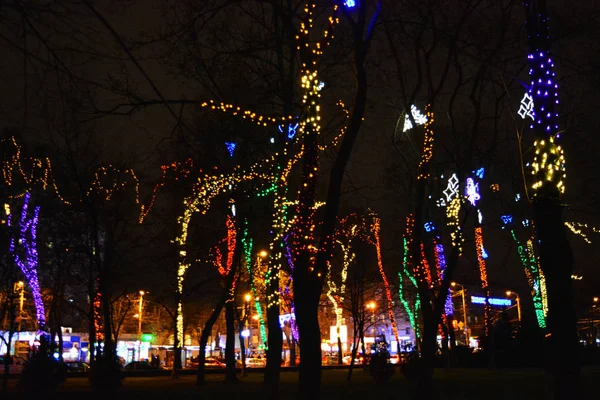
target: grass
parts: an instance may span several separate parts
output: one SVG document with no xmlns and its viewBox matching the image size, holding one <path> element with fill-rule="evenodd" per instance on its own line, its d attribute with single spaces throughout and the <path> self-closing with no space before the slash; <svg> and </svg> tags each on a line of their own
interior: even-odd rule
<svg viewBox="0 0 600 400">
<path fill-rule="evenodd" d="M 437 370 L 434 379 L 434 391 L 437 400 L 491 400 L 499 399 L 521 400 L 549 399 L 548 380 L 542 370 L 516 370 L 453 369 L 448 371 Z M 165 400 L 184 399 L 227 399 L 254 400 L 261 396 L 262 374 L 254 372 L 245 377 L 239 376 L 239 382 L 235 384 L 224 384 L 222 375 L 207 375 L 207 382 L 205 386 L 195 387 L 195 376 L 184 376 L 175 380 L 168 377 L 129 377 L 125 379 L 119 392 L 109 400 L 126 399 L 161 399 Z M 415 386 L 406 380 L 398 370 L 388 384 L 375 384 L 369 375 L 361 370 L 355 370 L 351 383 L 346 380 L 347 370 L 323 370 L 322 399 L 333 400 L 353 400 L 411 399 L 415 397 Z M 60 393 L 56 398 L 79 398 L 87 400 L 95 397 L 86 378 L 69 378 L 61 388 Z M 582 394 L 589 399 L 597 398 L 600 393 L 600 368 L 584 369 Z M 298 372 L 282 372 L 281 376 L 280 399 L 296 399 Z M 1 394 L 1 399 L 22 398 L 15 390 L 16 380 L 11 380 L 8 393 Z"/>
</svg>

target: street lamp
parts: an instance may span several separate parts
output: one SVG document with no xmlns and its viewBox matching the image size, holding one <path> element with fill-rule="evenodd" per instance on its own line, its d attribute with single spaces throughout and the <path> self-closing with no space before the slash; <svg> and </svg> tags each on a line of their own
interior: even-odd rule
<svg viewBox="0 0 600 400">
<path fill-rule="evenodd" d="M 269 253 L 265 250 L 261 250 L 263 251 L 260 251 L 258 255 L 262 258 L 266 258 L 268 254 Z"/>
<path fill-rule="evenodd" d="M 16 287 L 20 294 L 18 295 L 20 296 L 19 303 L 19 317 L 17 331 L 21 332 L 21 322 L 23 315 L 24 295 L 24 281 L 20 281 L 16 283 Z"/>
<path fill-rule="evenodd" d="M 372 322 L 374 323 L 375 331 L 375 335 L 377 332 L 377 328 L 376 324 L 375 313 L 376 304 L 374 301 L 370 301 L 372 302 L 367 303 L 366 307 L 372 311 Z"/>
<path fill-rule="evenodd" d="M 509 296 L 514 295 L 516 299 L 518 316 L 518 321 L 521 322 L 521 314 L 520 297 L 516 292 L 508 290 L 507 292 L 506 290 L 506 295 Z"/>
<path fill-rule="evenodd" d="M 143 297 L 145 293 L 143 290 L 138 291 L 140 295 L 139 299 L 138 314 L 138 339 L 139 343 L 138 356 L 138 361 L 140 360 L 141 354 L 142 331 L 142 319 L 143 301 Z"/>
<path fill-rule="evenodd" d="M 469 346 L 468 330 L 467 321 L 467 310 L 466 305 L 465 290 L 464 286 L 455 282 L 451 282 L 451 286 L 454 287 L 458 286 L 461 287 L 460 294 L 461 292 L 463 310 L 463 314 L 465 341 L 465 346 Z"/>
</svg>

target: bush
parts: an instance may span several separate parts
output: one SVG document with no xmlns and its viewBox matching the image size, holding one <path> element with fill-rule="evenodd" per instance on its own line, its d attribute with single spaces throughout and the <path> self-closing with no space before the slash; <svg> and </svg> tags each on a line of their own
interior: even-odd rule
<svg viewBox="0 0 600 400">
<path fill-rule="evenodd" d="M 67 369 L 65 365 L 54 358 L 50 349 L 48 337 L 42 336 L 40 339 L 40 346 L 34 351 L 29 360 L 25 365 L 21 374 L 18 385 L 19 391 L 24 393 L 35 394 L 51 393 L 56 391 L 61 384 L 66 380 L 66 373 Z"/>
</svg>

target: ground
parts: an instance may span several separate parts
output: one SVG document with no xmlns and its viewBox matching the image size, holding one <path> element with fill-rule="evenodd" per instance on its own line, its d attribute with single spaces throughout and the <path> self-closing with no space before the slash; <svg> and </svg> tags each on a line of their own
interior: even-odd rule
<svg viewBox="0 0 600 400">
<path fill-rule="evenodd" d="M 549 399 L 547 387 L 548 383 L 543 371 L 539 370 L 521 370 L 511 369 L 494 371 L 478 369 L 454 369 L 449 371 L 441 370 L 436 371 L 434 383 L 436 399 L 445 400 L 488 400 L 504 399 L 519 400 Z M 123 399 L 230 399 L 257 400 L 261 390 L 262 374 L 254 370 L 246 377 L 240 377 L 240 383 L 224 385 L 222 375 L 207 375 L 207 385 L 200 387 L 195 387 L 195 376 L 183 376 L 179 379 L 175 380 L 165 376 L 155 377 L 126 377 L 120 392 L 110 400 Z M 361 370 L 355 370 L 351 383 L 346 382 L 347 370 L 325 370 L 323 374 L 322 399 L 331 400 L 343 399 L 348 400 L 357 399 L 370 400 L 399 399 L 406 400 L 414 398 L 414 386 L 397 371 L 390 382 L 386 384 L 374 384 L 370 376 Z M 89 384 L 86 378 L 69 378 L 61 388 L 57 398 L 68 399 L 87 399 L 94 398 Z M 598 398 L 600 392 L 600 368 L 584 369 L 582 382 L 584 399 Z M 281 378 L 281 399 L 296 399 L 297 372 L 283 372 Z M 16 379 L 11 379 L 9 387 L 10 394 L 0 394 L 1 399 L 22 398 L 15 390 Z"/>
</svg>

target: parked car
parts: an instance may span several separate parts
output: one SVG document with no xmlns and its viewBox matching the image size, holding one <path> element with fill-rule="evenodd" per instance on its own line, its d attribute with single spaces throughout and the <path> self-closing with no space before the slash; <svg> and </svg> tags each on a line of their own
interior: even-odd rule
<svg viewBox="0 0 600 400">
<path fill-rule="evenodd" d="M 207 357 L 205 360 L 205 368 L 225 368 L 226 364 L 218 359 L 214 357 Z"/>
<path fill-rule="evenodd" d="M 205 360 L 205 368 L 225 368 L 226 365 L 225 362 L 215 357 L 206 357 Z M 197 356 L 196 358 L 192 358 L 188 360 L 188 366 L 192 367 L 193 368 L 197 368 L 199 364 L 199 360 Z"/>
<path fill-rule="evenodd" d="M 129 363 L 124 367 L 126 371 L 139 370 L 145 370 L 143 371 L 152 370 L 158 370 L 162 369 L 162 368 L 151 365 L 148 361 L 134 361 Z"/>
<path fill-rule="evenodd" d="M 246 361 L 246 367 L 249 368 L 261 368 L 266 367 L 266 359 L 260 358 L 247 358 Z"/>
<path fill-rule="evenodd" d="M 67 371 L 72 372 L 86 372 L 90 369 L 90 365 L 84 362 L 74 361 L 76 362 L 65 362 L 65 366 L 67 367 Z"/>
<path fill-rule="evenodd" d="M 21 373 L 23 368 L 27 361 L 27 360 L 20 356 L 12 355 L 7 360 L 4 355 L 0 355 L 0 374 L 4 373 L 5 359 L 8 364 L 9 368 L 9 373 Z"/>
</svg>

